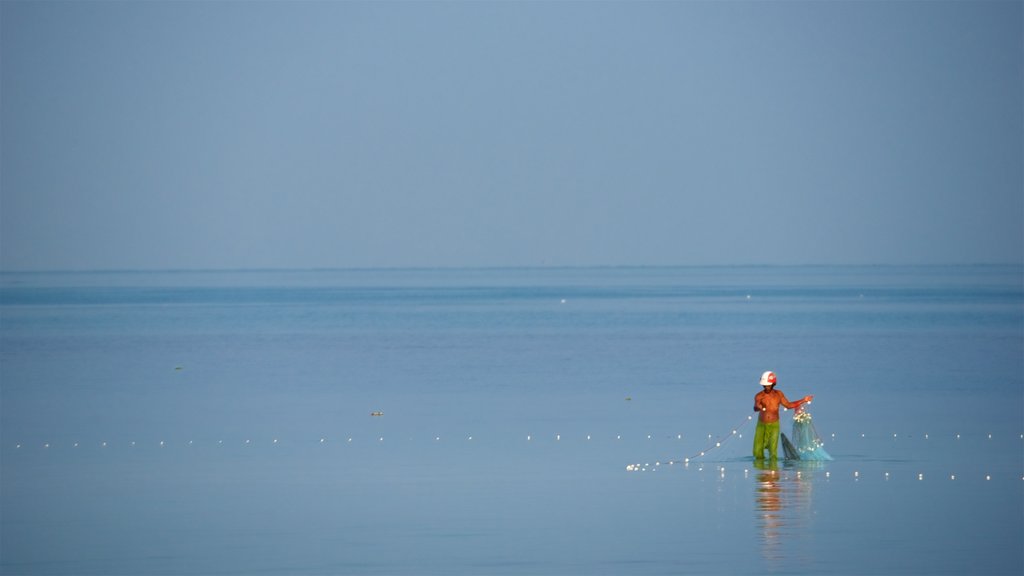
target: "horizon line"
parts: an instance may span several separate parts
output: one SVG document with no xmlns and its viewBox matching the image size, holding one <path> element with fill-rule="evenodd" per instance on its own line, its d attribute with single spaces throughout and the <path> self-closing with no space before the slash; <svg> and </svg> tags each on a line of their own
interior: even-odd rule
<svg viewBox="0 0 1024 576">
<path fill-rule="evenodd" d="M 462 265 L 358 266 L 264 267 L 178 267 L 156 268 L 73 268 L 5 269 L 0 266 L 0 274 L 91 274 L 144 273 L 244 273 L 267 272 L 330 272 L 353 271 L 429 271 L 516 270 L 546 270 L 649 269 L 714 268 L 822 268 L 826 267 L 845 268 L 930 268 L 953 267 L 965 268 L 976 267 L 1024 267 L 1024 262 L 951 262 L 947 263 L 826 263 L 694 264 L 610 264 L 564 265 L 545 264 L 529 265 Z"/>
</svg>

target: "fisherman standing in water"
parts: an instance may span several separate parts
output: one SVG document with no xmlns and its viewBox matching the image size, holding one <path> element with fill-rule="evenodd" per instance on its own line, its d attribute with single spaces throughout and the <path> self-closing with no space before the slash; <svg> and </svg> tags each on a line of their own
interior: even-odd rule
<svg viewBox="0 0 1024 576">
<path fill-rule="evenodd" d="M 768 450 L 770 460 L 776 460 L 780 433 L 779 416 L 779 407 L 782 406 L 789 409 L 795 409 L 804 403 L 810 402 L 814 396 L 808 396 L 791 403 L 782 392 L 774 389 L 777 381 L 776 375 L 769 370 L 761 376 L 760 384 L 765 388 L 754 397 L 754 411 L 759 412 L 759 418 L 755 433 L 753 444 L 753 455 L 756 460 L 764 460 L 764 449 Z"/>
</svg>

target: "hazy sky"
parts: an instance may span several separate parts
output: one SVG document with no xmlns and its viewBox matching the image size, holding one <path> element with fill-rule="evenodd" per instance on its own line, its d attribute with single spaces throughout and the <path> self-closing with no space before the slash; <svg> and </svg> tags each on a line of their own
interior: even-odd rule
<svg viewBox="0 0 1024 576">
<path fill-rule="evenodd" d="M 228 2 L 16 2 L 0 1 L 0 132 L 0 265 L 5 270 L 40 269 L 857 263 L 1024 262 L 1024 64 L 1023 2 Z"/>
</svg>

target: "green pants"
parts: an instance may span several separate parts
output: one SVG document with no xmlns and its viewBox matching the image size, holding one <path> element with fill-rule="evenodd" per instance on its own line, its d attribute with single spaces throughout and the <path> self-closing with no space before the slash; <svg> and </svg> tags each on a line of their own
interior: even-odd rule
<svg viewBox="0 0 1024 576">
<path fill-rule="evenodd" d="M 756 427 L 753 445 L 753 455 L 755 459 L 764 459 L 764 450 L 768 450 L 770 460 L 777 460 L 778 443 L 780 432 L 780 427 L 779 422 L 765 423 L 759 421 Z"/>
</svg>

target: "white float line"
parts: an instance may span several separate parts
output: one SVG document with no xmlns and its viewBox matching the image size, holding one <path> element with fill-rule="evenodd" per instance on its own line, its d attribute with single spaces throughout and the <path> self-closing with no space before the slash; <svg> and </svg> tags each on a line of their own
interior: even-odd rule
<svg viewBox="0 0 1024 576">
<path fill-rule="evenodd" d="M 916 438 L 931 439 L 931 434 L 928 433 L 918 436 L 911 434 L 905 434 L 893 433 L 891 437 L 895 439 L 900 438 L 914 439 Z M 951 439 L 959 440 L 966 437 L 961 433 L 957 433 L 950 436 Z M 860 433 L 857 437 L 865 439 L 875 437 L 871 434 L 867 433 Z M 995 439 L 997 437 L 992 433 L 983 433 L 982 435 L 989 440 Z M 837 437 L 837 433 L 831 433 L 830 436 L 834 441 Z M 1024 441 L 1024 434 L 1020 434 L 1019 438 Z"/>
<path fill-rule="evenodd" d="M 773 480 L 805 480 L 805 471 L 807 476 L 814 476 L 815 470 L 771 469 L 762 471 L 758 476 L 769 475 Z M 673 462 L 649 462 L 644 464 L 639 463 L 627 465 L 626 470 L 630 472 L 655 472 L 667 465 L 673 465 Z M 722 465 L 716 465 L 715 469 L 720 479 L 725 479 L 727 467 Z M 925 473 L 906 473 L 910 478 L 919 481 L 925 481 Z M 862 478 L 860 471 L 853 471 L 849 478 L 858 483 Z M 964 480 L 964 476 L 959 476 L 954 472 L 948 475 L 948 481 Z M 990 473 L 983 476 L 970 477 L 989 482 L 994 478 Z M 752 471 L 748 468 L 743 468 L 743 479 L 749 479 Z M 834 478 L 830 471 L 824 471 L 823 475 L 827 482 Z M 894 476 L 889 472 L 884 472 L 882 476 L 884 481 L 888 481 Z M 706 469 L 704 464 L 697 464 L 696 472 L 702 472 Z M 682 465 L 684 469 L 691 470 L 689 463 Z M 1020 478 L 1024 482 L 1024 475 Z"/>
<path fill-rule="evenodd" d="M 680 461 L 670 460 L 626 465 L 626 470 L 633 472 L 656 471 L 662 467 L 679 465 L 685 469 L 691 469 L 691 457 Z M 814 476 L 815 470 L 782 470 L 783 474 L 793 473 L 800 480 L 805 472 Z M 727 467 L 716 463 L 715 468 L 720 478 L 725 479 Z M 973 477 L 951 473 L 947 475 L 950 481 Z M 50 442 L 41 443 L 42 450 L 56 449 L 57 445 Z M 156 441 L 154 445 L 162 449 L 171 445 L 167 440 Z M 257 444 L 250 437 L 239 443 L 243 446 L 250 446 Z M 862 476 L 859 470 L 855 470 L 850 477 L 855 481 L 861 480 Z M 895 476 L 890 472 L 884 471 L 881 477 L 887 482 Z M 698 472 L 704 472 L 705 463 L 693 462 Z M 81 441 L 74 441 L 70 445 L 74 450 L 83 447 Z M 96 445 L 102 448 L 109 448 L 112 444 L 108 441 L 103 441 Z M 280 444 L 280 438 L 275 437 L 268 441 L 271 446 Z M 137 441 L 128 441 L 126 446 L 133 448 L 141 446 Z M 329 443 L 328 436 L 319 437 L 319 444 L 324 445 Z M 832 480 L 833 472 L 825 470 L 824 474 L 825 480 Z M 925 475 L 922 471 L 916 474 L 917 481 L 925 481 Z M 196 446 L 194 439 L 183 442 L 185 446 Z M 993 475 L 989 473 L 984 475 L 984 481 L 992 481 Z M 743 472 L 743 477 L 748 478 L 751 471 L 747 467 Z M 18 450 L 24 450 L 26 445 L 19 443 L 14 446 Z M 346 443 L 354 443 L 357 437 L 347 437 Z M 474 441 L 474 435 L 464 436 L 465 441 Z M 554 441 L 561 441 L 563 435 L 555 434 Z M 216 446 L 225 445 L 225 440 L 216 440 Z M 432 438 L 436 442 L 441 441 L 441 435 L 437 435 Z M 384 442 L 384 436 L 376 436 L 377 442 Z M 533 441 L 533 434 L 525 436 L 527 441 Z M 582 436 L 588 441 L 593 439 L 593 435 Z M 772 475 L 779 474 L 778 470 L 767 471 Z M 615 435 L 616 440 L 622 440 L 622 435 Z M 722 442 L 716 442 L 714 448 L 720 447 Z M 733 430 L 731 435 L 737 435 L 739 431 Z M 705 455 L 707 451 L 701 451 L 699 456 Z M 678 434 L 675 439 L 682 439 L 682 435 Z M 985 437 L 990 440 L 993 436 L 989 434 Z M 954 437 L 958 439 L 963 437 L 959 434 Z M 415 437 L 410 437 L 409 441 L 415 441 Z M 1020 478 L 1024 482 L 1024 475 Z M 1024 439 L 1023 433 L 1020 438 Z"/>
<path fill-rule="evenodd" d="M 546 437 L 558 442 L 570 439 L 584 440 L 588 442 L 599 442 L 603 439 L 618 442 L 632 437 L 620 434 L 604 437 L 591 434 L 584 434 L 568 436 L 559 433 Z M 710 451 L 720 447 L 731 437 L 743 437 L 738 428 L 708 444 L 706 448 L 681 461 L 674 461 L 670 463 L 681 463 L 706 455 Z M 114 447 L 118 444 L 106 440 L 96 443 L 83 443 L 77 440 L 65 445 L 75 449 L 93 446 L 105 448 Z M 977 436 L 957 433 L 947 438 L 956 441 L 981 438 L 985 440 L 998 440 L 997 435 L 988 432 Z M 672 435 L 640 434 L 640 438 L 650 441 L 662 439 L 676 441 L 684 441 L 684 434 L 679 433 Z M 23 450 L 33 446 L 38 446 L 44 449 L 58 448 L 58 444 L 53 442 L 45 442 L 38 444 L 14 443 L 15 450 Z M 936 439 L 930 432 L 919 435 L 892 433 L 892 438 L 934 440 Z M 190 447 L 213 443 L 219 446 L 234 444 L 221 439 L 214 442 L 205 442 L 192 439 L 180 443 Z M 164 439 L 156 441 L 151 445 L 163 448 L 181 444 Z M 243 440 L 235 441 L 245 446 L 264 443 L 248 437 Z M 524 440 L 532 442 L 545 437 L 527 433 Z M 133 440 L 119 445 L 126 445 L 130 447 L 141 447 L 147 445 Z M 274 437 L 265 442 L 275 446 L 282 442 L 281 438 Z M 346 443 L 353 443 L 357 441 L 356 436 L 346 436 Z M 464 441 L 474 441 L 474 435 L 462 435 Z M 329 441 L 327 435 L 319 438 L 319 444 L 325 444 Z M 435 442 L 442 442 L 442 436 L 436 435 L 429 438 Z M 867 439 L 873 437 L 866 433 L 860 433 L 858 438 Z M 379 443 L 386 439 L 382 436 L 375 436 L 374 439 Z M 419 439 L 415 436 L 406 438 L 410 443 Z M 837 433 L 830 433 L 830 438 L 837 441 Z M 1024 440 L 1024 434 L 1018 434 L 1019 439 Z M 714 436 L 708 433 L 707 437 L 710 441 Z"/>
</svg>

